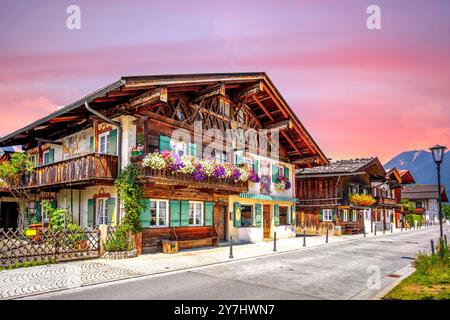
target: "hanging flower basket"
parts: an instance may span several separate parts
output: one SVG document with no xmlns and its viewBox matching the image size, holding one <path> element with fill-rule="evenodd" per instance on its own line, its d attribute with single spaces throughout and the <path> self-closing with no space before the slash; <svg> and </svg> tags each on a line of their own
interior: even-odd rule
<svg viewBox="0 0 450 320">
<path fill-rule="evenodd" d="M 279 191 L 288 190 L 291 188 L 291 183 L 286 177 L 282 176 L 278 176 L 276 182 L 275 180 L 274 185 L 275 189 Z"/>
<path fill-rule="evenodd" d="M 371 195 L 357 194 L 350 194 L 349 198 L 351 204 L 357 206 L 368 207 L 372 205 L 376 202 L 375 197 L 374 199 Z"/>
<path fill-rule="evenodd" d="M 133 157 L 139 156 L 143 155 L 144 151 L 143 147 L 142 145 L 138 145 L 134 147 L 131 147 L 130 149 L 132 158 Z"/>
</svg>

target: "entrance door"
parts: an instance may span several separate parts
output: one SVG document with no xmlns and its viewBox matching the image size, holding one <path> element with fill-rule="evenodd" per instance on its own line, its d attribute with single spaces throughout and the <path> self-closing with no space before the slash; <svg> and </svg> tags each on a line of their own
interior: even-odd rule
<svg viewBox="0 0 450 320">
<path fill-rule="evenodd" d="M 269 205 L 263 205 L 263 233 L 264 238 L 270 238 L 270 233 L 272 221 L 271 208 L 271 206 Z"/>
<path fill-rule="evenodd" d="M 227 225 L 227 207 L 226 205 L 216 204 L 214 207 L 214 224 L 218 233 L 219 241 L 227 241 L 227 229 L 226 231 Z"/>
<path fill-rule="evenodd" d="M 18 208 L 16 203 L 14 202 L 4 202 L 0 203 L 0 228 L 17 228 L 18 212 Z"/>
</svg>

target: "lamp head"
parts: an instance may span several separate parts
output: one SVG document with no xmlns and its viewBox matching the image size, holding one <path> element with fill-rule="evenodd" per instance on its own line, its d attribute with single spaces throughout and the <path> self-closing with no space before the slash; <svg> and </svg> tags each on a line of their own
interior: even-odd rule
<svg viewBox="0 0 450 320">
<path fill-rule="evenodd" d="M 444 157 L 445 151 L 447 148 L 447 147 L 439 145 L 434 146 L 429 149 L 431 150 L 434 162 L 438 165 L 442 163 Z"/>
</svg>

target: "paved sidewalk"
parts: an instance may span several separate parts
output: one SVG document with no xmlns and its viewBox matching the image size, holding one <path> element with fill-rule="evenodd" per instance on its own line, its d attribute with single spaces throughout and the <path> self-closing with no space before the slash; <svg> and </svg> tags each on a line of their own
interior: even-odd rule
<svg viewBox="0 0 450 320">
<path fill-rule="evenodd" d="M 145 255 L 129 259 L 115 260 L 97 259 L 63 263 L 45 266 L 41 266 L 2 271 L 0 273 L 0 299 L 8 299 L 80 287 L 120 280 L 199 267 L 264 256 L 271 255 L 323 246 L 332 246 L 344 242 L 365 240 L 363 235 L 355 235 L 345 236 L 330 236 L 328 243 L 325 243 L 325 236 L 306 236 L 306 243 L 307 247 L 303 247 L 303 237 L 277 240 L 277 252 L 273 252 L 273 241 L 268 241 L 251 244 L 234 245 L 233 250 L 234 259 L 229 259 L 229 246 L 224 246 L 183 251 L 177 254 L 171 255 L 161 253 Z M 381 231 L 375 236 L 369 233 L 366 238 L 393 236 L 389 231 L 383 235 Z M 416 232 L 421 230 L 404 230 L 403 233 Z M 399 234 L 401 230 L 396 230 L 393 234 Z"/>
</svg>

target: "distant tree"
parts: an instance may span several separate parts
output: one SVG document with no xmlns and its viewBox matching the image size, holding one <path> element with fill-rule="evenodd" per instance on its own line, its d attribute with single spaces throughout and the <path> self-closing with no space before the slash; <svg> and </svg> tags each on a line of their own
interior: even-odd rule
<svg viewBox="0 0 450 320">
<path fill-rule="evenodd" d="M 28 209 L 28 204 L 30 200 L 30 193 L 26 188 L 25 179 L 27 174 L 33 172 L 34 166 L 28 153 L 18 152 L 12 154 L 9 160 L 5 161 L 0 164 L 0 178 L 9 189 L 11 193 L 16 199 L 18 206 L 18 227 L 22 229 L 25 225 L 25 219 Z"/>
<path fill-rule="evenodd" d="M 450 219 L 450 205 L 446 204 L 448 205 L 443 205 L 442 208 L 443 217 L 447 218 L 445 219 Z"/>
<path fill-rule="evenodd" d="M 414 213 L 414 208 L 415 210 L 414 204 L 408 199 L 402 199 L 401 202 L 401 206 L 402 206 L 406 209 L 407 213 L 412 214 Z"/>
</svg>

